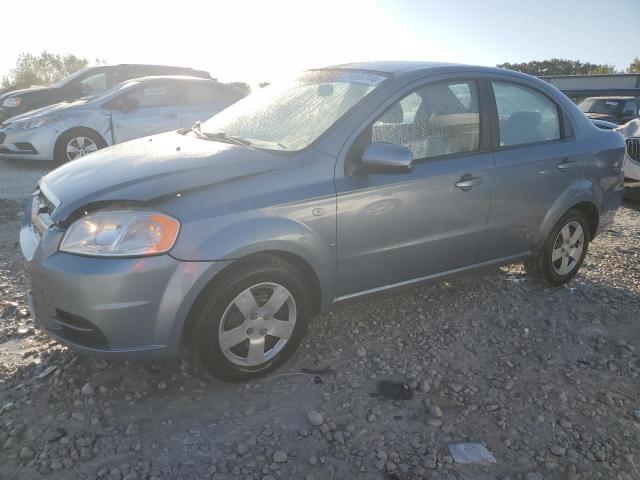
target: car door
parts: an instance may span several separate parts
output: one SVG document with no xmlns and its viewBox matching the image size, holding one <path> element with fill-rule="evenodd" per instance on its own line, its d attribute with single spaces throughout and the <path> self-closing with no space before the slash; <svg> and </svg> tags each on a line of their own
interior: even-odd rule
<svg viewBox="0 0 640 480">
<path fill-rule="evenodd" d="M 337 291 L 340 298 L 465 267 L 475 263 L 484 239 L 492 192 L 493 156 L 485 148 L 485 136 L 480 127 L 483 101 L 479 93 L 478 82 L 471 80 L 453 80 L 445 82 L 428 83 L 404 95 L 364 131 L 349 151 L 345 172 L 336 172 L 337 204 Z M 365 147 L 373 142 L 394 143 L 411 149 L 414 160 L 412 172 L 403 174 L 365 174 L 357 171 L 357 164 Z"/>
<path fill-rule="evenodd" d="M 111 109 L 114 143 L 118 143 L 137 138 L 180 128 L 180 116 L 181 106 L 179 105 L 176 82 L 171 80 L 158 80 L 149 82 L 144 82 L 129 89 L 122 93 L 115 103 L 120 105 L 120 109 Z"/>
<path fill-rule="evenodd" d="M 216 82 L 208 80 L 194 80 L 194 81 L 185 82 L 186 93 L 186 103 L 183 108 L 180 115 L 180 123 L 182 127 L 190 127 L 197 121 L 203 122 L 221 111 L 231 104 L 227 99 L 225 95 L 225 87 Z"/>
<path fill-rule="evenodd" d="M 584 164 L 581 153 L 571 132 L 571 125 L 559 106 L 551 98 L 532 86 L 511 81 L 495 80 L 491 82 L 496 105 L 497 147 L 494 153 L 496 167 L 495 171 L 494 194 L 491 211 L 487 227 L 487 237 L 481 260 L 488 260 L 524 254 L 532 249 L 541 225 L 553 202 L 575 182 L 581 178 Z"/>
</svg>

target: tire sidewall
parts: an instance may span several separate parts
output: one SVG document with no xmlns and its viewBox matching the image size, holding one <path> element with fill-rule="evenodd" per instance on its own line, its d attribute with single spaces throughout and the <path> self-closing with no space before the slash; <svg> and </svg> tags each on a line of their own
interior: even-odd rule
<svg viewBox="0 0 640 480">
<path fill-rule="evenodd" d="M 74 138 L 81 137 L 85 137 L 91 139 L 96 145 L 99 150 L 107 146 L 106 142 L 97 134 L 90 130 L 76 129 L 78 130 L 71 130 L 64 133 L 60 136 L 56 142 L 54 150 L 54 161 L 60 165 L 73 161 L 67 158 L 67 146 Z"/>
<path fill-rule="evenodd" d="M 292 355 L 305 333 L 309 322 L 309 308 L 303 285 L 297 273 L 286 268 L 278 266 L 269 266 L 238 275 L 219 283 L 223 287 L 218 291 L 214 290 L 213 294 L 203 305 L 197 315 L 195 336 L 194 341 L 195 353 L 202 365 L 217 378 L 228 381 L 244 381 L 262 375 L 278 367 Z M 294 298 L 296 305 L 296 323 L 293 333 L 282 350 L 277 355 L 267 362 L 255 367 L 245 367 L 234 364 L 224 355 L 219 344 L 219 328 L 224 312 L 238 294 L 248 288 L 263 282 L 277 283 L 287 288 Z"/>
<path fill-rule="evenodd" d="M 566 214 L 558 221 L 548 237 L 543 248 L 542 269 L 544 275 L 549 282 L 554 285 L 561 285 L 570 281 L 577 273 L 580 269 L 586 256 L 588 248 L 590 235 L 591 234 L 588 223 L 582 214 L 577 211 L 571 211 Z M 576 265 L 570 272 L 564 275 L 558 274 L 555 270 L 552 263 L 552 251 L 556 240 L 561 230 L 569 223 L 574 221 L 580 224 L 584 233 L 584 245 L 581 256 Z"/>
</svg>

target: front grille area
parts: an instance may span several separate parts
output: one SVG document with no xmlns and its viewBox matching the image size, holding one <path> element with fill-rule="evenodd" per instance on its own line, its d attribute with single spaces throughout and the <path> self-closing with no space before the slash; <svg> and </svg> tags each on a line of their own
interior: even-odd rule
<svg viewBox="0 0 640 480">
<path fill-rule="evenodd" d="M 4 132 L 0 132 L 0 144 L 4 143 L 4 141 L 6 137 L 6 133 Z"/>
<path fill-rule="evenodd" d="M 625 139 L 627 152 L 630 158 L 636 161 L 640 161 L 640 138 L 629 138 Z"/>
<path fill-rule="evenodd" d="M 53 323 L 60 328 L 55 330 L 60 336 L 73 343 L 90 348 L 108 348 L 108 343 L 103 333 L 92 323 L 88 320 L 79 316 L 69 313 L 56 308 L 56 317 L 53 319 Z"/>
<path fill-rule="evenodd" d="M 56 206 L 46 197 L 42 191 L 38 190 L 35 201 L 37 202 L 38 208 L 39 213 L 46 213 L 51 216 Z"/>
<path fill-rule="evenodd" d="M 50 216 L 55 209 L 55 205 L 39 190 L 34 193 L 30 216 L 31 226 L 34 232 L 35 232 L 41 237 L 51 224 Z"/>
</svg>

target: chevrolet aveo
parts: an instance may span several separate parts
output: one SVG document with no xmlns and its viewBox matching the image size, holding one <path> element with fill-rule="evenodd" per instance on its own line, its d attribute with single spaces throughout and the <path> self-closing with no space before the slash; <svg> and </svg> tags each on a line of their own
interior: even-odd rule
<svg viewBox="0 0 640 480">
<path fill-rule="evenodd" d="M 185 344 L 214 376 L 227 380 L 243 380 L 268 372 L 288 358 L 301 341 L 311 315 L 328 310 L 342 301 L 482 268 L 523 261 L 529 274 L 548 285 L 559 286 L 571 280 L 584 260 L 589 242 L 610 223 L 622 198 L 624 143 L 619 134 L 598 129 L 557 89 L 533 77 L 499 69 L 430 63 L 375 62 L 316 69 L 252 94 L 201 125 L 119 144 L 62 166 L 43 178 L 29 203 L 20 238 L 34 317 L 49 334 L 79 352 L 115 358 L 147 358 L 177 354 Z"/>
</svg>

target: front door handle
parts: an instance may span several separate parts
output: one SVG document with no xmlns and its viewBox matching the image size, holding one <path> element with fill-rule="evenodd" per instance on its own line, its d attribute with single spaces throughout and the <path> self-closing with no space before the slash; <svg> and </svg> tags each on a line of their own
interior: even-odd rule
<svg viewBox="0 0 640 480">
<path fill-rule="evenodd" d="M 471 177 L 470 175 L 466 175 L 461 178 L 461 180 L 455 183 L 455 187 L 460 189 L 464 191 L 469 191 L 474 187 L 483 183 L 483 177 Z"/>
<path fill-rule="evenodd" d="M 563 159 L 557 166 L 558 169 L 563 170 L 567 170 L 573 167 L 576 163 L 577 162 L 573 160 Z"/>
<path fill-rule="evenodd" d="M 177 113 L 167 113 L 163 115 L 165 116 L 163 117 L 168 118 L 175 118 L 177 117 Z"/>
</svg>

